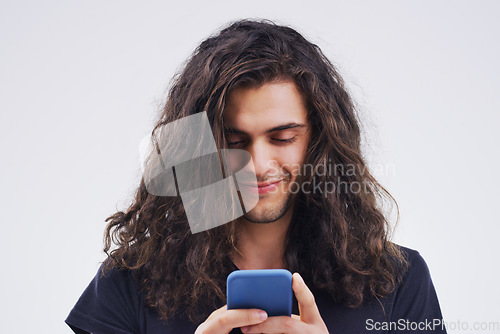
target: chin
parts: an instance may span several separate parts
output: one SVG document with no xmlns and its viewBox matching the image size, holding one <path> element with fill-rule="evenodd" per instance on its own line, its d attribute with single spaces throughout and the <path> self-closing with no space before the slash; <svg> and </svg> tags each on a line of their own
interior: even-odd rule
<svg viewBox="0 0 500 334">
<path fill-rule="evenodd" d="M 276 221 L 283 217 L 290 209 L 291 197 L 289 196 L 282 202 L 285 202 L 281 204 L 277 204 L 269 206 L 264 205 L 264 203 L 258 203 L 257 206 L 243 216 L 247 220 L 253 223 L 257 223 L 264 224 L 271 223 Z"/>
</svg>

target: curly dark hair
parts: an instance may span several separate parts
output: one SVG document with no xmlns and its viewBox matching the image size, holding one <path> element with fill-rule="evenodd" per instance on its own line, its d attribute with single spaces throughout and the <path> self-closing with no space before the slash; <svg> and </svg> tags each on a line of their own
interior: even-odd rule
<svg viewBox="0 0 500 334">
<path fill-rule="evenodd" d="M 336 302 L 357 308 L 368 298 L 378 299 L 391 293 L 402 276 L 408 265 L 398 246 L 389 241 L 390 225 L 380 203 L 390 202 L 398 206 L 394 199 L 369 172 L 361 151 L 361 135 L 359 117 L 342 79 L 335 67 L 324 55 L 318 46 L 308 41 L 294 29 L 265 20 L 241 20 L 231 24 L 199 45 L 180 73 L 174 77 L 166 101 L 152 135 L 166 123 L 206 110 L 218 148 L 227 147 L 223 119 L 225 104 L 231 91 L 237 87 L 250 87 L 281 80 L 292 80 L 305 98 L 311 130 L 311 138 L 305 161 L 310 165 L 351 166 L 355 172 L 319 175 L 312 173 L 303 176 L 304 180 L 334 185 L 341 190 L 343 185 L 363 185 L 363 191 L 337 191 L 327 193 L 298 193 L 295 203 L 292 221 L 288 230 L 284 261 L 289 271 L 301 273 L 308 285 L 329 294 Z M 232 269 L 230 256 L 236 249 L 235 226 L 233 222 L 200 233 L 192 234 L 180 198 L 156 196 L 147 192 L 143 177 L 130 208 L 108 217 L 104 240 L 104 251 L 108 256 L 104 266 L 133 271 L 144 294 L 147 306 L 155 309 L 165 321 L 182 309 L 194 321 L 201 321 L 218 305 L 223 305 L 225 300 L 225 278 Z"/>
</svg>

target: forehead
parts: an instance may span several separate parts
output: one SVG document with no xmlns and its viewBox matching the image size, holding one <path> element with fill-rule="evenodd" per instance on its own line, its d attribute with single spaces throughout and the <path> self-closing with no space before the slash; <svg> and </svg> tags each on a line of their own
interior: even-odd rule
<svg viewBox="0 0 500 334">
<path fill-rule="evenodd" d="M 289 81 L 266 83 L 256 87 L 248 87 L 236 88 L 229 94 L 224 113 L 224 120 L 227 126 L 247 132 L 259 132 L 286 123 L 292 123 L 307 124 L 307 110 L 304 98 L 294 82 Z"/>
</svg>

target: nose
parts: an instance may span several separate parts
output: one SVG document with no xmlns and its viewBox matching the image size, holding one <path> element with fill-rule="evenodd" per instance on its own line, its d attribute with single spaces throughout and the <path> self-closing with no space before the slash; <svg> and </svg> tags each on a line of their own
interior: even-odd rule
<svg viewBox="0 0 500 334">
<path fill-rule="evenodd" d="M 263 141 L 255 141 L 248 147 L 248 151 L 251 155 L 255 169 L 255 173 L 258 181 L 264 179 L 266 175 L 273 175 L 278 173 L 277 164 L 272 148 Z"/>
</svg>

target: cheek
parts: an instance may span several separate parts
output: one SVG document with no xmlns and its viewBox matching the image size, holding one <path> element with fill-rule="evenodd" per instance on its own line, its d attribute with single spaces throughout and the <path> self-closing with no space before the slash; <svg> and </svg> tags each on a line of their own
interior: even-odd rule
<svg viewBox="0 0 500 334">
<path fill-rule="evenodd" d="M 282 158 L 280 164 L 285 170 L 293 176 L 297 176 L 300 174 L 304 161 L 307 148 L 306 144 L 298 145 L 298 142 L 297 145 L 293 145 L 289 147 L 283 149 L 280 155 Z"/>
</svg>

